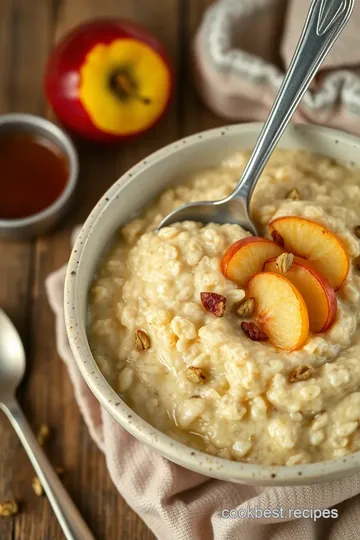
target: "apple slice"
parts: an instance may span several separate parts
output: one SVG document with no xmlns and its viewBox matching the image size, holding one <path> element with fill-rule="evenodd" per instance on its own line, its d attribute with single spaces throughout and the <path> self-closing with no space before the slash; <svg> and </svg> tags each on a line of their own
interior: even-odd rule
<svg viewBox="0 0 360 540">
<path fill-rule="evenodd" d="M 280 274 L 269 272 L 261 272 L 253 276 L 249 281 L 246 290 L 246 296 L 255 298 L 255 310 L 253 316 L 254 320 L 261 330 L 267 334 L 272 343 L 279 347 L 288 351 L 293 351 L 300 348 L 307 339 L 309 330 L 309 321 L 307 308 L 304 300 L 302 296 L 295 286 L 287 279 Z"/>
<path fill-rule="evenodd" d="M 283 244 L 285 251 L 291 252 L 310 261 L 314 267 L 318 270 L 328 279 L 335 290 L 339 288 L 347 276 L 349 269 L 349 259 L 345 250 L 339 239 L 330 231 L 318 223 L 303 218 L 292 216 L 287 216 L 274 219 L 269 225 L 271 234 L 278 242 Z"/>
<path fill-rule="evenodd" d="M 284 250 L 271 240 L 259 237 L 247 237 L 232 244 L 226 251 L 222 259 L 221 268 L 224 275 L 231 280 L 237 283 L 240 287 L 244 287 L 252 275 L 261 271 L 265 261 L 273 257 L 279 256 Z"/>
<path fill-rule="evenodd" d="M 329 328 L 334 321 L 337 310 L 337 300 L 335 292 L 332 286 L 326 277 L 317 270 L 306 260 L 295 256 L 290 269 L 286 272 L 285 276 L 298 290 L 301 294 L 306 304 L 308 310 L 310 330 L 315 333 L 323 332 Z M 276 265 L 276 258 L 273 258 L 266 262 L 263 268 L 265 272 L 274 272 L 283 275 Z"/>
</svg>

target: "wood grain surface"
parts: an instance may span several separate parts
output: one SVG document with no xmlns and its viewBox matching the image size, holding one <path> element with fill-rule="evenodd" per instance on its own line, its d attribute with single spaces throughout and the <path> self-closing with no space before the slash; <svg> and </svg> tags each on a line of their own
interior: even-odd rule
<svg viewBox="0 0 360 540">
<path fill-rule="evenodd" d="M 100 147 L 84 142 L 76 142 L 80 159 L 80 187 L 73 210 L 54 233 L 31 242 L 0 241 L 0 305 L 10 316 L 20 331 L 27 353 L 27 374 L 19 392 L 19 399 L 34 431 L 44 422 L 52 428 L 52 436 L 46 450 L 52 463 L 65 469 L 63 481 L 97 539 L 115 540 L 124 539 L 148 540 L 154 537 L 141 520 L 126 504 L 111 482 L 103 456 L 91 439 L 76 404 L 72 387 L 65 368 L 55 349 L 54 320 L 45 295 L 44 282 L 47 275 L 67 261 L 70 250 L 69 239 L 73 226 L 83 220 L 101 195 L 125 170 L 150 153 L 182 136 L 225 123 L 205 109 L 196 95 L 191 74 L 191 47 L 193 35 L 210 0 L 0 0 L 0 114 L 11 112 L 25 112 L 53 118 L 43 96 L 42 79 L 46 59 L 54 43 L 77 23 L 98 17 L 125 17 L 144 24 L 164 42 L 174 63 L 177 80 L 175 97 L 170 111 L 157 127 L 136 141 L 114 147 Z M 21 513 L 15 518 L 0 518 L 0 540 L 57 540 L 64 538 L 46 498 L 36 497 L 30 484 L 34 473 L 26 455 L 2 413 L 0 419 L 0 501 L 15 498 L 21 501 Z"/>
</svg>

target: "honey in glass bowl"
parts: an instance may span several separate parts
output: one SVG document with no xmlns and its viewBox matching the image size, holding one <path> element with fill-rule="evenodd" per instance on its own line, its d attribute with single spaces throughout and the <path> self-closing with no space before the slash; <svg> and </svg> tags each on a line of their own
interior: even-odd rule
<svg viewBox="0 0 360 540">
<path fill-rule="evenodd" d="M 0 134 L 0 219 L 14 220 L 28 217 L 38 213 L 50 206 L 63 193 L 69 178 L 69 166 L 67 157 L 60 147 L 50 140 L 40 134 L 17 131 L 13 131 Z"/>
</svg>

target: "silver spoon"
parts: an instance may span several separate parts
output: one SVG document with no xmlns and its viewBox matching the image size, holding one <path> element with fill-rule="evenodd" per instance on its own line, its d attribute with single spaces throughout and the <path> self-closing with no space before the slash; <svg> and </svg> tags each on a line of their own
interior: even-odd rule
<svg viewBox="0 0 360 540">
<path fill-rule="evenodd" d="M 188 220 L 206 223 L 212 222 L 219 223 L 237 223 L 253 234 L 257 234 L 256 228 L 249 215 L 249 207 L 251 196 L 265 165 L 301 99 L 308 88 L 316 72 L 349 19 L 354 5 L 354 0 L 313 0 L 298 44 L 290 65 L 271 110 L 247 164 L 236 188 L 227 198 L 219 201 L 198 202 L 187 204 L 172 212 L 160 222 L 158 229 L 173 223 Z"/>
<path fill-rule="evenodd" d="M 25 369 L 25 352 L 19 334 L 10 320 L 0 307 L 0 407 L 8 417 L 24 447 L 49 500 L 67 540 L 94 540 L 94 538 L 55 472 L 33 433 L 15 397 L 15 392 L 24 375 Z"/>
</svg>

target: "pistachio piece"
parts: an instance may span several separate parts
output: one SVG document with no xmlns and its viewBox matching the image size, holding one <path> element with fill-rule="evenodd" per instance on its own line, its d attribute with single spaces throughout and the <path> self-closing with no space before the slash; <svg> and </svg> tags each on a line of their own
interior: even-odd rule
<svg viewBox="0 0 360 540">
<path fill-rule="evenodd" d="M 255 323 L 251 322 L 247 322 L 243 321 L 241 324 L 241 327 L 243 331 L 251 340 L 256 341 L 264 341 L 268 340 L 268 337 Z"/>
<path fill-rule="evenodd" d="M 297 366 L 295 369 L 290 372 L 288 379 L 290 383 L 292 383 L 301 381 L 305 381 L 311 378 L 315 372 L 314 368 L 310 365 L 305 364 L 303 365 Z"/>
<path fill-rule="evenodd" d="M 240 303 L 236 309 L 236 313 L 242 318 L 246 318 L 251 317 L 254 311 L 255 307 L 255 300 L 254 296 L 249 298 L 244 298 Z"/>
<path fill-rule="evenodd" d="M 284 273 L 288 272 L 291 268 L 292 264 L 293 264 L 294 256 L 292 253 L 283 253 L 277 257 L 276 261 L 276 265 L 277 269 Z"/>
<path fill-rule="evenodd" d="M 289 199 L 294 201 L 302 199 L 301 198 L 300 194 L 297 188 L 292 188 L 286 195 L 286 199 Z"/>
<path fill-rule="evenodd" d="M 192 366 L 189 367 L 184 370 L 185 377 L 192 382 L 197 383 L 203 383 L 206 379 L 203 371 L 199 368 Z"/>
<path fill-rule="evenodd" d="M 135 333 L 135 345 L 137 350 L 140 351 L 146 350 L 150 348 L 151 343 L 150 338 L 146 332 L 140 329 L 137 329 Z"/>
<path fill-rule="evenodd" d="M 226 307 L 226 298 L 219 294 L 211 292 L 201 292 L 200 294 L 201 302 L 204 308 L 209 312 L 213 314 L 218 317 L 223 317 Z"/>
</svg>

